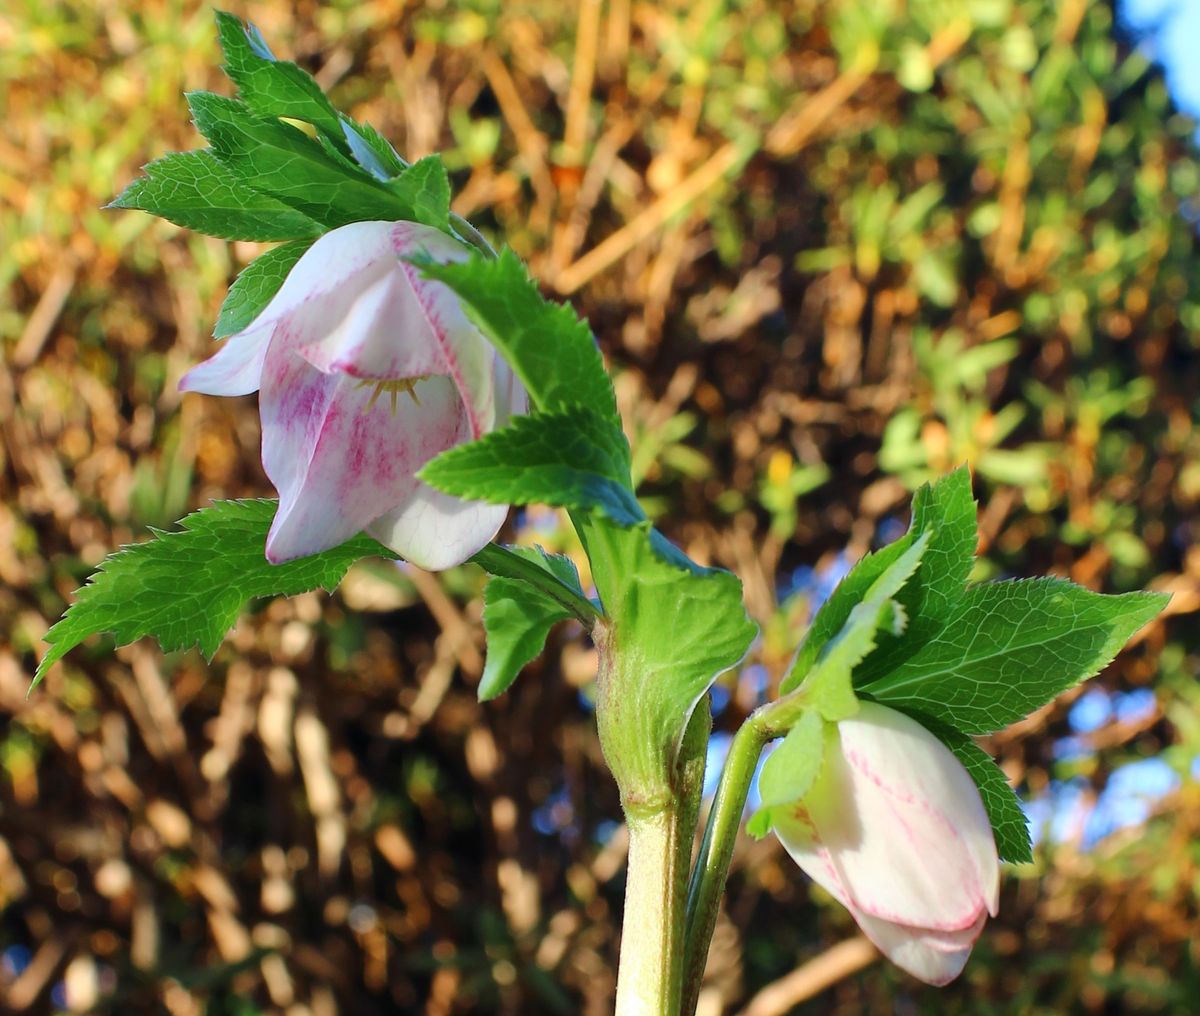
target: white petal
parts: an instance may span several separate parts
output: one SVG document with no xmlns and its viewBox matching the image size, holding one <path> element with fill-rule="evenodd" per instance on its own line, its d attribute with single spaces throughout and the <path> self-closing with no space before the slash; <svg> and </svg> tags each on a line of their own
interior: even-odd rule
<svg viewBox="0 0 1200 1016">
<path fill-rule="evenodd" d="M 508 506 L 461 500 L 442 493 L 424 484 L 420 485 L 406 502 L 368 526 L 366 531 L 407 560 L 427 570 L 441 570 L 464 562 L 493 538 L 507 516 Z"/>
<path fill-rule="evenodd" d="M 468 318 L 459 298 L 444 284 L 422 278 L 419 268 L 401 260 L 401 267 L 442 351 L 447 373 L 453 378 L 465 405 L 471 423 L 472 437 L 477 438 L 495 428 L 497 415 L 494 366 L 499 353 Z M 400 222 L 393 225 L 392 234 L 393 249 L 400 259 L 422 254 L 442 263 L 465 260 L 471 254 L 468 248 L 435 229 L 416 223 Z"/>
<path fill-rule="evenodd" d="M 522 383 L 516 376 L 503 356 L 496 355 L 494 366 L 494 385 L 496 408 L 496 414 L 493 426 L 497 430 L 507 425 L 514 416 L 523 415 L 528 412 L 528 394 Z"/>
<path fill-rule="evenodd" d="M 863 932 L 892 962 L 923 982 L 938 986 L 947 984 L 961 973 L 987 918 L 986 912 L 981 911 L 975 923 L 967 928 L 956 931 L 935 931 L 908 927 L 883 920 L 850 908 L 853 916 Z"/>
<path fill-rule="evenodd" d="M 291 269 L 283 284 L 255 322 L 274 321 L 298 311 L 308 313 L 314 305 L 331 297 L 343 306 L 352 301 L 368 286 L 394 268 L 395 262 L 390 239 L 393 223 L 382 221 L 364 221 L 339 227 L 320 236 Z"/>
<path fill-rule="evenodd" d="M 247 394 L 259 389 L 267 347 L 275 333 L 275 325 L 287 319 L 286 334 L 301 341 L 325 334 L 341 320 L 363 289 L 397 267 L 390 240 L 393 224 L 388 222 L 360 222 L 337 228 L 317 239 L 290 271 L 282 286 L 264 309 L 249 326 L 225 340 L 217 353 L 185 374 L 180 384 L 181 390 L 228 396 Z"/>
<path fill-rule="evenodd" d="M 223 341 L 216 354 L 191 369 L 184 375 L 179 384 L 180 391 L 193 391 L 213 395 L 230 396 L 245 395 L 258 390 L 265 357 L 274 326 L 268 323 L 264 325 L 255 324 Z"/>
<path fill-rule="evenodd" d="M 893 962 L 929 984 L 945 984 L 960 973 L 989 913 L 997 912 L 999 866 L 991 828 L 978 791 L 966 770 L 940 741 L 908 716 L 866 701 L 857 714 L 831 730 L 820 774 L 808 797 L 775 825 L 782 844 L 805 871 L 848 908 L 864 932 Z"/>
<path fill-rule="evenodd" d="M 397 262 L 394 268 L 361 292 L 340 321 L 328 334 L 297 350 L 309 363 L 326 373 L 345 373 L 357 378 L 396 379 L 450 374 L 442 350 L 408 280 Z"/>
</svg>

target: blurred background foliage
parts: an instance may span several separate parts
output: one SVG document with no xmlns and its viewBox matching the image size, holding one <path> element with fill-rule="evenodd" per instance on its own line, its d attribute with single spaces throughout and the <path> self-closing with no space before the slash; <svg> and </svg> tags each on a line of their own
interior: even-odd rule
<svg viewBox="0 0 1200 1016">
<path fill-rule="evenodd" d="M 1170 1012 L 1200 1010 L 1200 686 L 1196 684 L 1200 503 L 1200 298 L 1195 257 L 1200 173 L 1195 147 L 1197 4 L 1083 0 L 647 0 L 231 3 L 231 7 L 412 158 L 440 149 L 458 184 L 456 209 L 519 250 L 545 285 L 586 312 L 613 366 L 647 508 L 694 557 L 736 569 L 764 634 L 743 674 L 715 688 L 714 765 L 735 726 L 779 677 L 812 611 L 858 555 L 901 532 L 909 491 L 960 462 L 972 463 L 981 505 L 981 578 L 1054 572 L 1107 592 L 1149 585 L 1175 594 L 1168 612 L 1094 682 L 987 743 L 1028 803 L 1038 860 L 1005 876 L 1002 905 L 960 982 L 935 992 L 876 962 L 842 909 L 803 880 L 772 842 L 743 844 L 711 959 L 702 1012 Z M 469 568 L 436 577 L 374 563 L 357 566 L 338 594 L 264 604 L 244 618 L 210 667 L 192 653 L 163 658 L 151 644 L 78 651 L 26 700 L 42 634 L 104 554 L 212 498 L 263 494 L 255 401 L 181 398 L 175 382 L 205 351 L 226 285 L 259 248 L 204 239 L 142 215 L 101 209 L 149 158 L 199 143 L 187 122 L 183 90 L 228 87 L 219 75 L 211 9 L 193 0 L 9 0 L 0 18 L 0 678 L 0 1007 L 12 1012 L 227 1013 L 603 1013 L 611 1007 L 625 837 L 588 708 L 595 653 L 568 627 L 502 700 L 479 707 L 481 577 Z M 574 550 L 560 517 L 535 509 L 515 515 L 510 538 Z"/>
</svg>

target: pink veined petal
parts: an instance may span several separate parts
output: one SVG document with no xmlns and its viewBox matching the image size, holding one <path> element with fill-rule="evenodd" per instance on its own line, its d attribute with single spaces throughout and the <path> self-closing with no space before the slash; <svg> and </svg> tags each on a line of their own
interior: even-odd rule
<svg viewBox="0 0 1200 1016">
<path fill-rule="evenodd" d="M 391 270 L 362 291 L 335 328 L 317 341 L 299 348 L 299 354 L 324 373 L 343 373 L 358 378 L 395 379 L 449 374 L 442 347 L 435 337 L 424 311 L 397 261 Z"/>
<path fill-rule="evenodd" d="M 981 910 L 975 922 L 966 928 L 955 931 L 936 931 L 895 924 L 851 908 L 851 912 L 862 931 L 892 962 L 923 982 L 937 986 L 945 985 L 956 978 L 962 971 L 987 918 L 987 913 Z"/>
<path fill-rule="evenodd" d="M 249 394 L 259 389 L 264 360 L 274 328 L 268 323 L 264 325 L 255 324 L 223 341 L 216 354 L 192 368 L 184 375 L 179 384 L 180 391 L 193 391 L 211 395 L 232 396 Z"/>
<path fill-rule="evenodd" d="M 379 393 L 348 376 L 322 374 L 294 355 L 278 371 L 266 371 L 261 400 L 264 468 L 280 495 L 280 505 L 267 540 L 267 558 L 275 563 L 315 553 L 345 541 L 406 500 L 418 484 L 414 474 L 428 459 L 465 439 L 465 419 L 457 392 L 446 377 L 418 381 L 413 391 L 420 405 L 407 394 L 398 392 L 394 409 L 390 392 Z"/>
<path fill-rule="evenodd" d="M 876 703 L 863 702 L 857 715 L 838 725 L 843 754 L 853 775 L 853 792 L 907 826 L 915 827 L 914 847 L 924 859 L 917 869 L 934 880 L 938 900 L 954 887 L 946 882 L 952 870 L 960 876 L 959 890 L 976 892 L 990 914 L 998 912 L 1000 868 L 992 827 L 976 785 L 961 763 L 938 738 L 912 718 Z M 949 838 L 937 834 L 939 823 L 953 831 Z M 938 860 L 938 850 L 945 859 L 956 862 L 951 870 Z M 934 850 L 922 845 L 932 838 Z M 921 823 L 922 816 L 929 816 L 929 824 Z M 926 920 L 927 927 L 939 926 Z M 861 906 L 862 894 L 856 891 Z"/>
<path fill-rule="evenodd" d="M 500 354 L 470 321 L 459 298 L 442 283 L 422 278 L 419 268 L 402 260 L 400 265 L 425 316 L 435 340 L 441 348 L 447 374 L 454 380 L 464 403 L 471 426 L 471 438 L 478 438 L 496 427 L 497 410 L 493 364 Z M 470 253 L 468 248 L 432 227 L 410 222 L 393 223 L 392 244 L 397 257 L 406 258 L 423 253 L 436 261 L 444 263 L 466 260 Z"/>
<path fill-rule="evenodd" d="M 853 904 L 836 865 L 824 844 L 803 805 L 797 805 L 786 812 L 782 812 L 775 817 L 774 830 L 784 848 L 803 871 L 814 881 L 820 885 L 844 906 L 850 909 Z"/>
<path fill-rule="evenodd" d="M 803 807 L 799 807 L 777 820 L 776 832 L 784 846 L 805 872 L 848 909 L 863 932 L 892 962 L 927 984 L 943 985 L 957 977 L 965 965 L 973 945 L 986 922 L 987 912 L 981 908 L 973 923 L 962 929 L 943 931 L 897 923 L 870 915 L 853 904 L 834 859 L 820 841 Z"/>
<path fill-rule="evenodd" d="M 863 702 L 859 713 L 837 725 L 837 738 L 827 750 L 820 775 L 803 803 L 817 835 L 808 843 L 784 843 L 805 871 L 832 864 L 851 904 L 864 912 L 899 924 L 949 931 L 971 926 L 982 909 L 995 910 L 998 893 L 999 865 L 989 822 L 973 780 L 944 745 L 909 717 L 873 703 Z"/>
<path fill-rule="evenodd" d="M 464 562 L 490 541 L 506 518 L 509 506 L 462 500 L 442 493 L 420 482 L 417 488 L 405 502 L 367 526 L 368 533 L 409 561 L 427 570 L 441 570 Z"/>
</svg>

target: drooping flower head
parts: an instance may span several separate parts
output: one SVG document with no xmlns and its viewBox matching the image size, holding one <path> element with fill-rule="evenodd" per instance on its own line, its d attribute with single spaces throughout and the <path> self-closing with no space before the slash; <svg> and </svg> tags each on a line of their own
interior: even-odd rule
<svg viewBox="0 0 1200 1016">
<path fill-rule="evenodd" d="M 802 869 L 848 909 L 864 933 L 891 961 L 928 984 L 942 985 L 958 977 L 989 914 L 995 915 L 998 906 L 999 862 L 992 829 L 976 786 L 963 766 L 942 742 L 908 715 L 864 700 L 854 716 L 828 725 L 820 772 L 803 800 L 776 818 L 774 828 L 785 848 Z"/>
<path fill-rule="evenodd" d="M 298 261 L 273 299 L 255 320 L 184 377 L 181 389 L 217 395 L 240 395 L 260 391 L 263 465 L 281 500 L 265 546 L 268 560 L 281 562 L 336 546 L 364 530 L 406 559 L 429 569 L 445 568 L 466 560 L 492 538 L 505 518 L 507 507 L 462 500 L 442 494 L 415 478 L 422 465 L 446 449 L 483 436 L 526 410 L 526 394 L 502 357 L 468 318 L 456 296 L 443 283 L 427 280 L 405 259 L 419 255 L 441 262 L 467 259 L 470 249 L 436 229 L 416 223 L 371 221 L 348 224 L 323 235 Z"/>
</svg>

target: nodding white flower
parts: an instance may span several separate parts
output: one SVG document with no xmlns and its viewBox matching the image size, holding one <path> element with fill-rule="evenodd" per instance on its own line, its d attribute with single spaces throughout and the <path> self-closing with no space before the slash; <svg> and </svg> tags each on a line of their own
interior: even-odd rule
<svg viewBox="0 0 1200 1016">
<path fill-rule="evenodd" d="M 893 962 L 922 981 L 940 986 L 959 975 L 988 916 L 998 912 L 999 862 L 991 826 L 975 783 L 955 756 L 936 737 L 910 717 L 875 703 L 863 702 L 857 714 L 829 728 L 820 772 L 811 790 L 797 806 L 781 810 L 774 827 L 787 851 L 806 873 L 848 908 L 865 935 Z"/>
<path fill-rule="evenodd" d="M 348 224 L 325 234 L 300 258 L 273 299 L 254 321 L 183 378 L 181 389 L 219 395 L 238 395 L 260 391 L 263 465 L 281 500 L 266 543 L 266 558 L 278 563 L 334 547 L 364 530 L 409 561 L 430 569 L 446 568 L 468 559 L 496 534 L 508 507 L 462 500 L 440 493 L 414 476 L 429 459 L 457 444 L 478 439 L 527 409 L 527 395 L 503 358 L 468 319 L 458 298 L 445 284 L 424 279 L 404 258 L 420 254 L 439 262 L 466 260 L 471 250 L 438 230 L 418 223 L 371 221 Z"/>
</svg>

